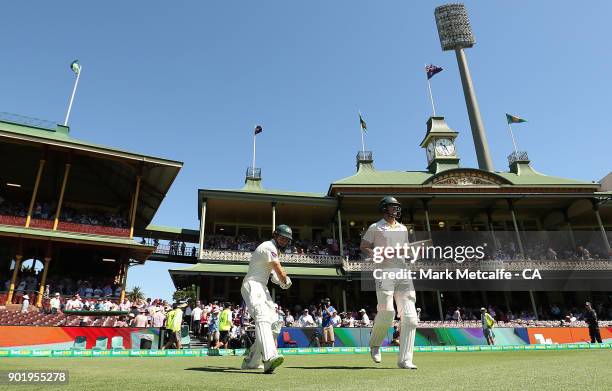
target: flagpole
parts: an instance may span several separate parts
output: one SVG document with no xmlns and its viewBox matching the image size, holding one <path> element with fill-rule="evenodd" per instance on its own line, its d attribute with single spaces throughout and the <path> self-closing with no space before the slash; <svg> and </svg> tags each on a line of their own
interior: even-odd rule
<svg viewBox="0 0 612 391">
<path fill-rule="evenodd" d="M 428 86 L 430 101 L 432 106 L 433 116 L 436 116 L 435 107 L 432 92 L 430 81 L 430 79 L 431 78 L 427 77 L 427 70 L 426 72 L 427 82 Z M 425 64 L 425 67 L 427 67 L 427 64 Z"/>
<path fill-rule="evenodd" d="M 517 148 L 515 140 L 512 129 L 510 123 L 508 123 L 508 126 L 512 140 L 514 148 L 514 152 L 517 153 Z"/>
<path fill-rule="evenodd" d="M 256 136 L 255 129 L 252 131 L 254 132 L 253 139 L 253 159 L 252 164 L 253 174 L 254 176 L 255 168 L 256 150 Z"/>
<path fill-rule="evenodd" d="M 81 72 L 82 72 L 82 66 L 80 66 L 79 71 L 77 75 L 73 89 L 69 103 L 69 105 L 64 123 L 64 126 L 67 126 L 69 117 L 71 110 L 71 109 L 78 84 Z"/>
</svg>

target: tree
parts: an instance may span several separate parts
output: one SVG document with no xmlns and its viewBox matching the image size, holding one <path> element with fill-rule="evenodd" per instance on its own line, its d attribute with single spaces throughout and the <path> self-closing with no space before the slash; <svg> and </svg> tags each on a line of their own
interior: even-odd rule
<svg viewBox="0 0 612 391">
<path fill-rule="evenodd" d="M 137 286 L 134 286 L 132 290 L 127 292 L 126 295 L 128 299 L 130 302 L 134 302 L 139 300 L 143 300 L 145 299 L 145 295 L 141 288 Z"/>
<path fill-rule="evenodd" d="M 191 286 L 189 287 L 176 290 L 173 295 L 173 300 L 177 302 L 183 300 L 191 301 L 195 301 L 197 295 L 196 291 L 195 286 Z"/>
</svg>

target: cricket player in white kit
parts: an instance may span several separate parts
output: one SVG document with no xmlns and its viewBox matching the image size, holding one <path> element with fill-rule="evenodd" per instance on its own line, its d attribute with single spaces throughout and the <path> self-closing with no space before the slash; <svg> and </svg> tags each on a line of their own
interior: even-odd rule
<svg viewBox="0 0 612 391">
<path fill-rule="evenodd" d="M 416 296 L 412 280 L 408 279 L 376 279 L 377 311 L 370 339 L 371 356 L 375 363 L 380 363 L 382 359 L 381 350 L 382 343 L 395 317 L 393 301 L 394 297 L 400 319 L 400 349 L 398 359 L 398 367 L 406 369 L 416 369 L 413 360 L 413 354 L 415 337 L 418 320 L 415 304 Z M 398 244 L 402 245 L 409 242 L 407 227 L 397 221 L 401 214 L 401 205 L 394 197 L 386 196 L 379 202 L 379 209 L 383 214 L 383 218 L 369 227 L 362 239 L 360 248 L 368 257 L 374 257 L 374 247 L 394 247 Z M 395 257 L 385 259 L 375 267 L 387 271 L 395 271 L 406 267 L 405 260 Z"/>
<path fill-rule="evenodd" d="M 273 300 L 267 287 L 268 281 L 272 273 L 272 282 L 279 285 L 283 289 L 288 289 L 292 284 L 290 279 L 286 274 L 279 261 L 279 253 L 292 241 L 292 229 L 286 225 L 278 225 L 273 234 L 273 239 L 260 244 L 252 254 L 248 270 L 241 287 L 241 294 L 246 304 L 248 311 L 255 321 L 255 341 L 248 354 L 243 360 L 242 369 L 261 369 L 263 360 L 263 368 L 265 373 L 271 373 L 284 362 L 284 357 L 278 354 L 275 342 L 280 332 L 281 327 Z"/>
</svg>

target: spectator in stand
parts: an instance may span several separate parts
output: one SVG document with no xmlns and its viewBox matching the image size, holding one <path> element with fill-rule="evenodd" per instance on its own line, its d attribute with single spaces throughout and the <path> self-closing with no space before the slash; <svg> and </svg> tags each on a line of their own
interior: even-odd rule
<svg viewBox="0 0 612 391">
<path fill-rule="evenodd" d="M 597 314 L 592 307 L 590 302 L 585 302 L 586 311 L 583 317 L 588 325 L 589 335 L 591 339 L 591 343 L 602 343 L 602 339 L 600 333 Z"/>
<path fill-rule="evenodd" d="M 285 318 L 284 320 L 287 327 L 288 325 L 288 327 L 292 326 L 294 322 L 294 318 L 291 314 L 291 312 L 287 309 Z"/>
<path fill-rule="evenodd" d="M 113 296 L 113 290 L 110 284 L 107 283 L 103 288 L 102 291 L 104 297 L 108 297 Z"/>
<path fill-rule="evenodd" d="M 219 309 L 215 308 L 210 316 L 208 324 L 208 344 L 209 348 L 213 348 L 214 349 L 218 347 L 219 343 Z"/>
<path fill-rule="evenodd" d="M 29 297 L 26 293 L 22 298 L 23 301 L 22 302 L 21 312 L 23 313 L 27 313 L 29 309 Z"/>
<path fill-rule="evenodd" d="M 129 327 L 126 316 L 122 315 L 123 316 L 120 316 L 117 322 L 116 322 L 114 327 Z"/>
<path fill-rule="evenodd" d="M 131 306 L 131 305 L 130 301 L 126 298 L 124 298 L 122 302 L 119 305 L 119 310 L 122 311 L 126 311 L 130 310 Z"/>
<path fill-rule="evenodd" d="M 61 301 L 59 292 L 56 292 L 54 296 L 50 301 L 50 309 L 51 313 L 56 313 L 60 311 Z"/>
<path fill-rule="evenodd" d="M 310 314 L 308 309 L 304 309 L 303 312 L 298 321 L 298 326 L 301 327 L 316 327 L 316 323 Z"/>
<path fill-rule="evenodd" d="M 453 321 L 460 322 L 462 320 L 461 317 L 461 312 L 460 307 L 457 307 L 454 312 L 452 317 Z"/>
<path fill-rule="evenodd" d="M 138 315 L 136 315 L 132 322 L 131 326 L 134 327 L 138 327 L 140 328 L 147 327 L 148 319 L 147 314 L 148 316 L 148 310 L 144 310 L 144 311 L 141 310 Z"/>
<path fill-rule="evenodd" d="M 156 328 L 158 327 L 160 328 L 164 326 L 164 322 L 166 318 L 164 312 L 160 309 L 153 313 L 151 322 L 151 326 Z"/>
<path fill-rule="evenodd" d="M 359 324 L 362 327 L 369 327 L 370 325 L 370 320 L 365 310 L 365 309 L 362 308 L 359 312 L 359 313 L 361 316 L 361 318 Z"/>
<path fill-rule="evenodd" d="M 191 328 L 194 334 L 194 335 L 198 336 L 199 335 L 199 331 L 200 321 L 202 314 L 201 302 L 198 300 L 195 305 L 193 311 L 192 309 L 191 318 Z"/>
<path fill-rule="evenodd" d="M 185 255 L 186 245 L 184 241 L 183 241 L 180 246 L 181 251 L 181 255 L 183 256 Z"/>
<path fill-rule="evenodd" d="M 332 323 L 333 327 L 342 327 L 342 320 L 338 313 L 336 311 L 334 315 L 332 318 Z"/>
</svg>

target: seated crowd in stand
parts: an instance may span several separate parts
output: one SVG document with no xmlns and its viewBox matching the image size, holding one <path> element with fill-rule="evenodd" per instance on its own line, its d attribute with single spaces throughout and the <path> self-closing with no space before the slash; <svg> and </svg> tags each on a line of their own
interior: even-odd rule
<svg viewBox="0 0 612 391">
<path fill-rule="evenodd" d="M 60 221 L 87 225 L 104 226 L 119 228 L 128 228 L 128 221 L 120 214 L 91 209 L 76 209 L 66 205 L 62 207 L 60 215 Z M 4 215 L 22 217 L 26 217 L 28 210 L 28 206 L 23 202 L 12 203 L 0 197 L 0 215 Z M 57 204 L 53 202 L 36 202 L 32 212 L 32 219 L 50 220 L 54 219 Z"/>
</svg>

